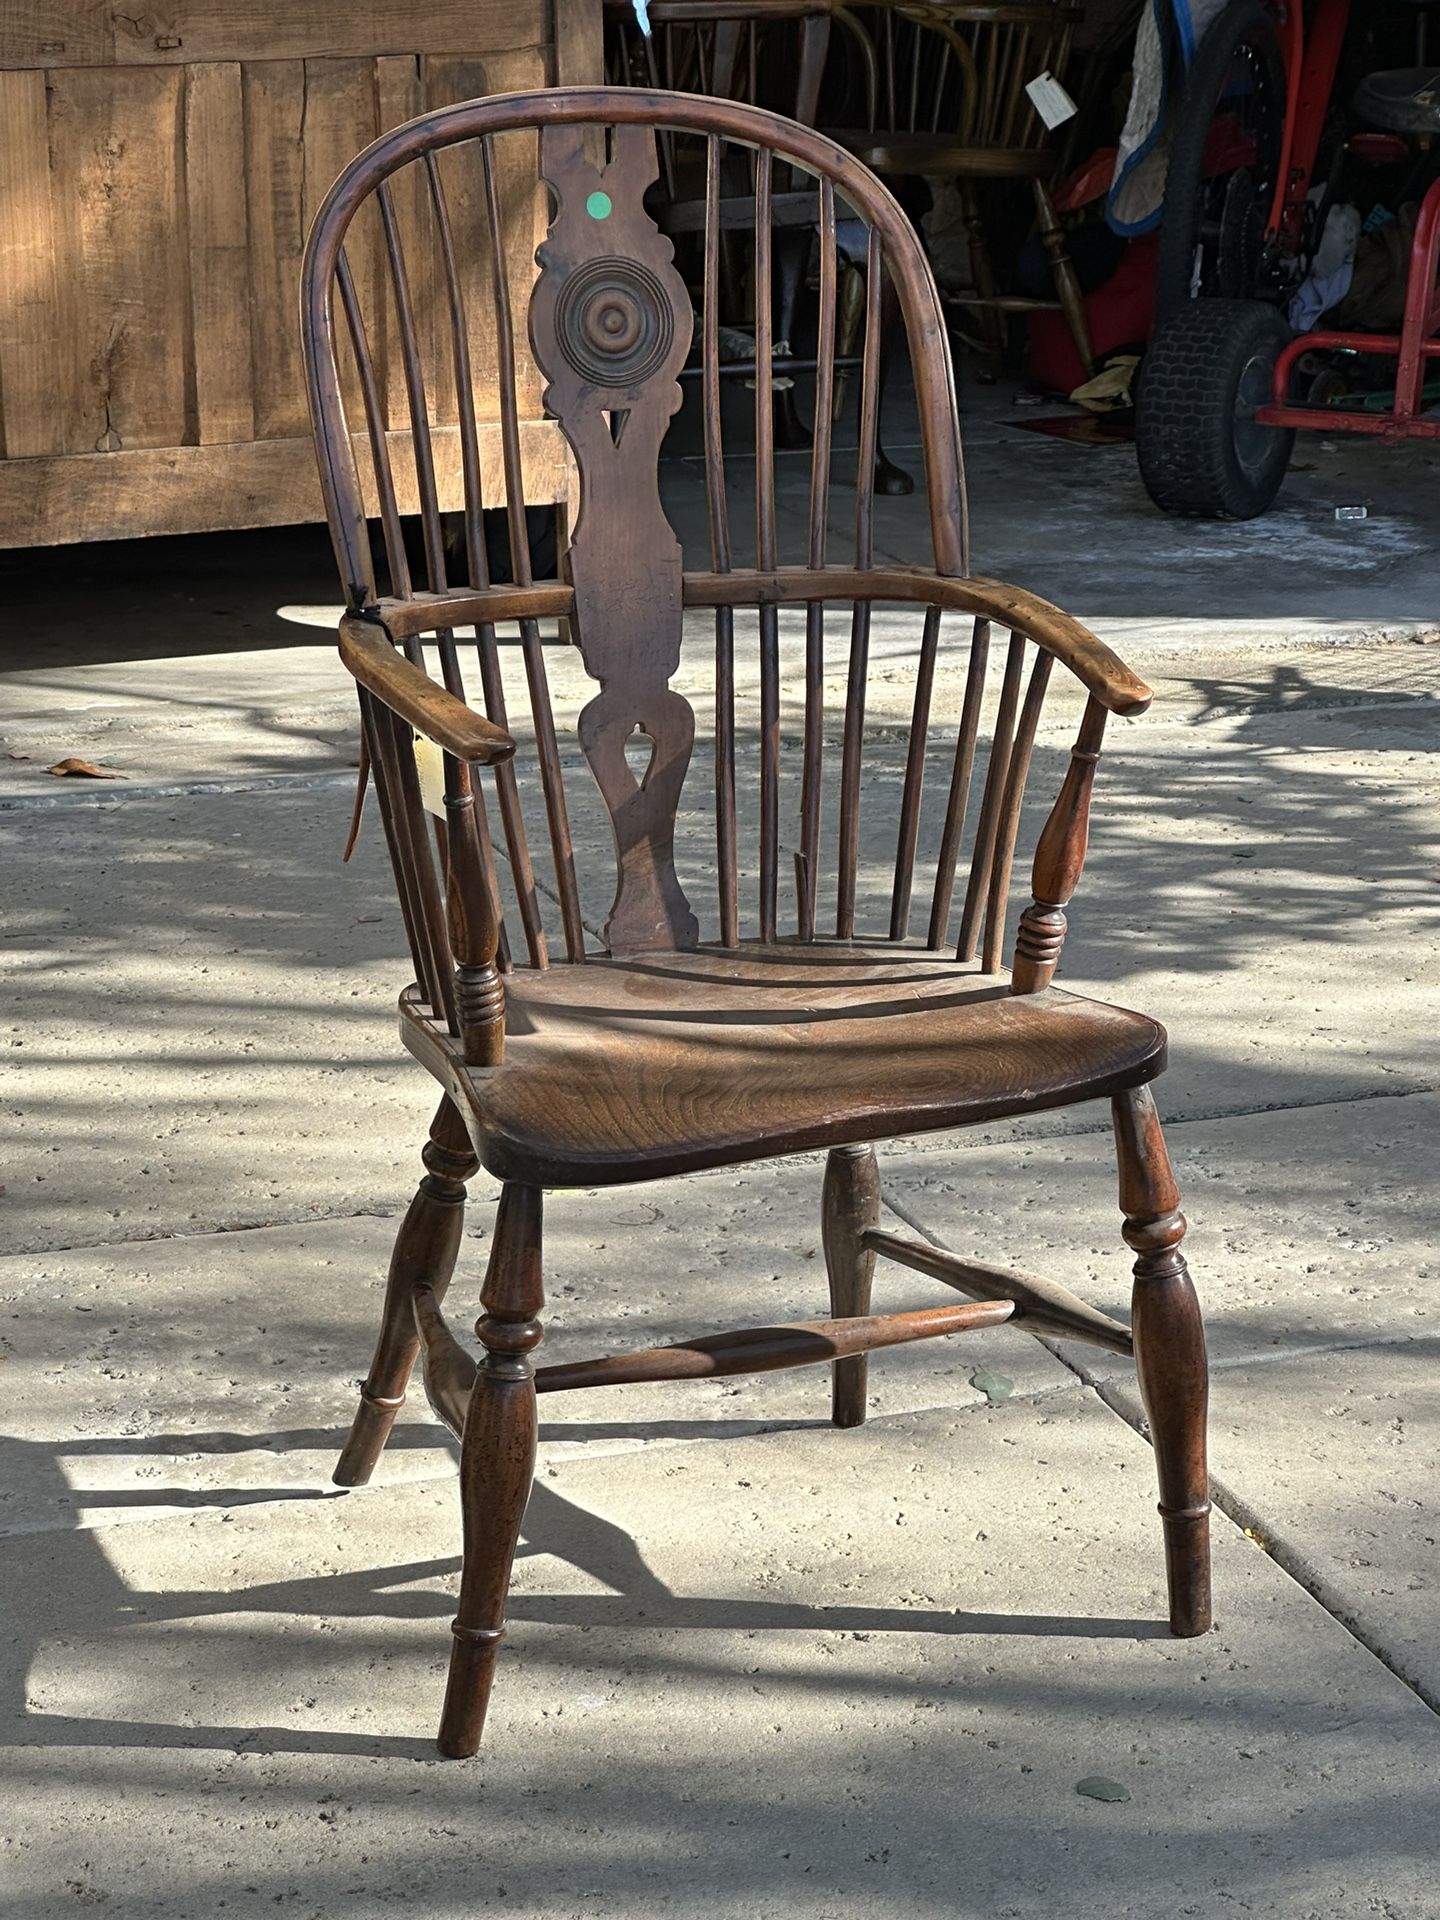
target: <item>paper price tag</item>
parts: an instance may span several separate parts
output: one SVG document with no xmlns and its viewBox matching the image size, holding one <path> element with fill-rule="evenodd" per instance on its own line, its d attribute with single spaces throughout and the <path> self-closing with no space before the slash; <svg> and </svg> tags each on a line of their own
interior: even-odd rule
<svg viewBox="0 0 1440 1920">
<path fill-rule="evenodd" d="M 1075 103 L 1061 84 L 1047 70 L 1026 84 L 1025 91 L 1048 130 L 1053 130 L 1075 115 L 1077 111 Z"/>
<path fill-rule="evenodd" d="M 444 754 L 440 746 L 423 734 L 416 732 L 413 737 L 413 748 L 422 802 L 425 808 L 442 819 L 448 819 L 445 805 Z"/>
</svg>

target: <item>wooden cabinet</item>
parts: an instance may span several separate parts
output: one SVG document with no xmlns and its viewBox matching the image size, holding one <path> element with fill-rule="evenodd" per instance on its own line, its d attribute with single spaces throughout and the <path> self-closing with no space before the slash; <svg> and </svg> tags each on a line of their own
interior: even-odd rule
<svg viewBox="0 0 1440 1920">
<path fill-rule="evenodd" d="M 122 6 L 121 0 L 34 0 L 0 10 L 0 547 L 296 522 L 322 517 L 300 367 L 298 269 L 310 218 L 342 164 L 380 132 L 430 107 L 477 95 L 600 77 L 600 0 L 193 0 Z M 527 479 L 535 499 L 565 496 L 565 451 L 537 416 L 527 439 Z M 540 192 L 524 154 L 512 193 Z"/>
</svg>

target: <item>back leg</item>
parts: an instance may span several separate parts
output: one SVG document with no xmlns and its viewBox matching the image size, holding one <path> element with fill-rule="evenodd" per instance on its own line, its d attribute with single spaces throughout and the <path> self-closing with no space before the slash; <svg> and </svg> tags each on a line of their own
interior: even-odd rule
<svg viewBox="0 0 1440 1920">
<path fill-rule="evenodd" d="M 432 1289 L 437 1302 L 442 1299 L 454 1272 L 462 1234 L 466 1182 L 478 1170 L 478 1162 L 459 1111 L 447 1096 L 439 1106 L 421 1157 L 427 1170 L 404 1218 L 391 1257 L 378 1341 L 350 1434 L 333 1474 L 333 1483 L 349 1488 L 367 1483 L 379 1459 L 402 1403 L 419 1348 L 412 1303 L 415 1289 L 422 1284 Z"/>
<path fill-rule="evenodd" d="M 861 1245 L 862 1232 L 879 1224 L 880 1184 L 876 1155 L 869 1144 L 833 1148 L 828 1154 L 822 1200 L 822 1237 L 828 1274 L 831 1311 L 837 1318 L 868 1314 L 876 1255 Z M 868 1355 L 862 1354 L 832 1361 L 832 1422 L 838 1427 L 854 1427 L 864 1422 L 866 1414 Z"/>
<path fill-rule="evenodd" d="M 1132 1324 L 1137 1372 L 1156 1459 L 1165 1540 L 1171 1631 L 1189 1637 L 1208 1631 L 1212 1621 L 1206 1436 L 1208 1365 L 1201 1313 L 1180 1246 L 1187 1228 L 1154 1101 L 1147 1086 L 1117 1096 L 1112 1102 L 1126 1243 L 1135 1251 Z"/>
</svg>

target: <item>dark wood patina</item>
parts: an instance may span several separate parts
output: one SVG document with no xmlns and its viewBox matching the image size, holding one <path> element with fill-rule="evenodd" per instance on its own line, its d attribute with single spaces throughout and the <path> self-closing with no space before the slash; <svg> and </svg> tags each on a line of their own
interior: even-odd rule
<svg viewBox="0 0 1440 1920">
<path fill-rule="evenodd" d="M 1184 1226 L 1148 1084 L 1164 1067 L 1165 1034 L 1153 1020 L 1060 992 L 1050 984 L 1084 857 L 1090 799 L 1106 716 L 1142 712 L 1150 692 L 1101 641 L 1048 602 L 970 573 L 954 387 L 940 306 L 915 234 L 884 187 L 833 140 L 747 105 L 630 88 L 555 90 L 450 108 L 396 129 L 346 168 L 321 210 L 306 257 L 304 339 L 322 478 L 347 602 L 340 650 L 359 687 L 365 749 L 415 972 L 401 999 L 401 1036 L 443 1088 L 420 1186 L 396 1243 L 376 1352 L 336 1480 L 361 1484 L 375 1466 L 419 1356 L 431 1405 L 461 1438 L 465 1556 L 440 1748 L 453 1756 L 476 1750 L 504 1624 L 506 1589 L 533 1472 L 538 1392 L 830 1361 L 837 1426 L 864 1420 L 869 1350 L 1005 1321 L 1135 1354 L 1157 1456 L 1175 1632 L 1198 1633 L 1209 1623 L 1203 1332 L 1179 1246 Z M 540 1367 L 543 1196 L 546 1187 L 612 1185 L 803 1150 L 828 1150 L 821 1216 L 833 1319 L 703 1337 L 671 1347 Z M 1113 1100 L 1126 1239 L 1137 1253 L 1133 1328 L 1097 1312 L 1054 1281 L 973 1261 L 881 1229 L 876 1140 L 1101 1098 Z M 753 154 L 755 258 L 765 270 L 776 167 L 810 179 L 818 208 L 819 399 L 807 518 L 788 554 L 774 486 L 770 364 L 756 358 L 756 471 L 742 523 L 723 440 L 714 326 L 725 149 Z M 700 141 L 705 157 L 701 394 L 710 513 L 709 566 L 687 568 L 660 506 L 655 468 L 695 317 L 644 199 L 658 168 L 656 128 Z M 890 279 L 918 394 L 933 566 L 876 565 L 873 514 L 882 278 Z M 515 367 L 530 356 L 579 469 L 580 511 L 561 581 L 530 577 Z M 1056 665 L 1086 691 L 1079 734 L 1039 841 L 1011 974 L 1002 965 L 1028 778 Z M 832 480 L 839 205 L 866 224 L 869 270 L 852 487 Z M 578 744 L 614 835 L 613 872 L 581 876 L 569 808 L 596 802 L 567 784 L 544 660 L 552 644 L 574 645 L 598 689 L 580 715 Z M 874 782 L 865 708 L 877 606 L 894 672 L 896 622 L 913 623 L 913 699 L 898 797 Z M 554 203 L 525 324 L 509 310 L 514 227 L 531 219 L 496 193 L 498 142 L 530 139 Z M 503 1183 L 473 1352 L 444 1320 L 467 1181 L 482 1164 Z M 513 580 L 491 580 L 469 369 L 480 351 L 496 357 Z M 392 469 L 396 438 L 369 434 L 377 331 L 404 362 L 420 528 L 412 564 Z M 429 405 L 438 379 L 457 395 L 467 506 L 463 553 L 444 540 L 432 474 Z M 875 1317 L 868 1297 L 877 1256 L 932 1277 L 975 1303 Z M 375 212 L 392 288 L 387 305 L 367 314 L 345 266 L 346 233 Z M 792 856 L 782 771 L 781 645 L 804 650 Z M 675 678 L 682 642 L 713 620 L 714 708 L 707 740 Z M 676 841 L 677 805 L 700 784 L 709 786 L 714 838 L 704 896 Z M 761 711 L 753 832 L 743 802 L 736 673 L 754 663 Z M 938 713 L 937 663 L 969 647 L 958 713 Z M 422 261 L 444 298 L 431 315 L 407 291 Z M 863 857 L 880 822 L 893 853 L 877 875 Z M 844 558 L 833 556 L 835 510 L 854 516 Z M 844 671 L 844 711 L 825 705 L 829 666 Z M 417 733 L 438 750 L 444 780 L 428 783 Z"/>
</svg>

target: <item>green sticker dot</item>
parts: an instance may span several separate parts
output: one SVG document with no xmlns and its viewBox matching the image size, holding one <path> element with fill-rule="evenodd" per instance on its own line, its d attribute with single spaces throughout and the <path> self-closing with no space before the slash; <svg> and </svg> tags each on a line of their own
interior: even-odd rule
<svg viewBox="0 0 1440 1920">
<path fill-rule="evenodd" d="M 597 221 L 606 219 L 612 211 L 612 200 L 605 192 L 596 190 L 589 195 L 586 202 L 586 209 L 590 216 Z"/>
</svg>

